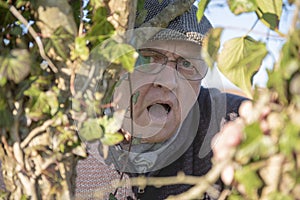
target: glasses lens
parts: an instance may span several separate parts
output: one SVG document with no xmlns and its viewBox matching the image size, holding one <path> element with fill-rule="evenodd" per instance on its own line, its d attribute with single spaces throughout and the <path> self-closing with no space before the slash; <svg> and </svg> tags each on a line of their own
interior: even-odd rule
<svg viewBox="0 0 300 200">
<path fill-rule="evenodd" d="M 177 68 L 179 75 L 189 80 L 198 80 L 203 79 L 204 75 L 205 76 L 207 69 L 207 67 L 204 61 L 200 59 L 188 59 L 188 60 L 181 57 L 177 59 Z"/>
<path fill-rule="evenodd" d="M 137 65 L 136 69 L 141 72 L 148 73 L 153 73 L 151 74 L 157 73 L 161 71 L 161 68 L 158 66 L 156 65 L 159 64 L 163 65 L 166 63 L 167 59 L 167 57 L 161 53 L 149 50 L 140 50 L 139 52 L 140 54 L 137 60 L 136 66 Z"/>
</svg>

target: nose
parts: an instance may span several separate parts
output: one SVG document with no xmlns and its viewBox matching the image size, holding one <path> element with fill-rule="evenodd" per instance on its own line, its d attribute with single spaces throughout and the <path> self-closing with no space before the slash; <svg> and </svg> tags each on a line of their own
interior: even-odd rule
<svg viewBox="0 0 300 200">
<path fill-rule="evenodd" d="M 176 70 L 176 61 L 169 60 L 160 73 L 158 73 L 154 81 L 154 85 L 157 86 L 162 86 L 167 88 L 172 91 L 176 89 L 178 85 L 178 78 Z"/>
</svg>

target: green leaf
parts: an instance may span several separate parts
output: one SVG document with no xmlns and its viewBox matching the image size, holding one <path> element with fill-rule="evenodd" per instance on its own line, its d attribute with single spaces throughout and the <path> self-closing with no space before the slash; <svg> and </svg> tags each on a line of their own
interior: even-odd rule
<svg viewBox="0 0 300 200">
<path fill-rule="evenodd" d="M 132 46 L 127 44 L 117 43 L 113 41 L 111 41 L 101 52 L 101 53 L 106 59 L 112 63 L 118 64 L 122 64 L 123 68 L 130 72 L 133 72 L 135 63 L 137 56 L 138 55 L 136 51 Z"/>
<path fill-rule="evenodd" d="M 233 14 L 238 15 L 242 13 L 251 12 L 255 11 L 257 8 L 256 0 L 229 0 L 227 1 L 230 9 Z"/>
<path fill-rule="evenodd" d="M 5 86 L 5 85 L 7 82 L 7 78 L 2 76 L 0 73 L 0 85 L 1 87 Z"/>
<path fill-rule="evenodd" d="M 137 1 L 137 16 L 135 20 L 135 27 L 139 27 L 145 20 L 148 13 L 148 9 L 147 11 L 144 7 L 145 0 L 141 0 Z"/>
<path fill-rule="evenodd" d="M 80 137 L 85 141 L 90 141 L 94 140 L 99 139 L 103 136 L 103 131 L 101 127 L 100 126 L 100 122 L 99 124 L 98 119 L 94 119 L 90 118 L 88 120 L 84 122 L 82 127 L 80 128 L 79 133 Z"/>
<path fill-rule="evenodd" d="M 74 40 L 74 37 L 62 27 L 58 27 L 47 41 L 45 47 L 45 51 L 49 51 L 52 48 L 54 48 L 56 54 L 64 60 L 67 60 L 69 56 L 70 48 L 69 48 L 71 43 L 72 44 Z"/>
<path fill-rule="evenodd" d="M 293 197 L 286 194 L 281 193 L 277 191 L 275 191 L 273 192 L 268 195 L 268 199 L 277 200 L 291 200 L 295 199 Z"/>
<path fill-rule="evenodd" d="M 100 124 L 103 128 L 106 134 L 107 133 L 113 133 L 117 132 L 121 128 L 123 121 L 125 113 L 125 110 L 119 110 L 114 112 L 113 117 L 111 117 L 105 116 L 99 119 L 99 122 Z"/>
<path fill-rule="evenodd" d="M 283 6 L 282 0 L 266 0 L 264 1 L 258 0 L 257 3 L 258 8 L 256 9 L 256 13 L 259 19 L 268 27 L 273 30 L 278 30 L 279 20 L 281 16 L 282 10 L 282 4 Z"/>
<path fill-rule="evenodd" d="M 267 53 L 266 45 L 264 43 L 256 41 L 247 35 L 246 37 L 235 38 L 225 42 L 224 47 L 221 52 L 218 58 L 218 66 L 222 73 L 230 80 L 239 87 L 246 93 L 248 97 L 252 97 L 251 87 L 251 83 L 253 75 L 258 71 L 263 60 Z"/>
<path fill-rule="evenodd" d="M 95 0 L 90 0 L 90 4 L 95 8 L 93 9 L 98 9 L 99 7 L 103 7 L 104 6 L 104 2 L 103 1 Z"/>
<path fill-rule="evenodd" d="M 105 145 L 109 145 L 109 146 L 117 144 L 121 142 L 122 140 L 123 142 L 124 137 L 121 133 L 115 132 L 117 133 L 106 133 L 102 139 L 101 137 L 101 142 Z"/>
<path fill-rule="evenodd" d="M 138 15 L 135 21 L 135 26 L 138 27 L 144 22 L 148 13 L 148 10 L 144 9 L 142 10 L 140 10 Z"/>
<path fill-rule="evenodd" d="M 297 147 L 300 142 L 299 135 L 299 125 L 296 125 L 290 122 L 285 126 L 285 127 L 283 131 L 284 134 L 282 134 L 279 141 L 279 145 L 280 151 L 286 155 L 292 155 L 293 151 L 294 151 L 295 147 Z"/>
<path fill-rule="evenodd" d="M 263 184 L 262 180 L 259 177 L 256 172 L 256 171 L 253 170 L 248 166 L 242 168 L 237 170 L 235 173 L 235 179 L 244 186 L 247 194 L 250 198 L 248 199 L 258 199 L 256 198 L 255 198 L 257 194 L 257 191 Z"/>
<path fill-rule="evenodd" d="M 132 103 L 135 104 L 137 103 L 138 98 L 140 94 L 140 92 L 139 91 L 135 92 L 132 96 Z"/>
<path fill-rule="evenodd" d="M 198 4 L 198 9 L 196 15 L 198 23 L 199 21 L 200 23 L 200 21 L 202 18 L 204 14 L 205 9 L 210 1 L 211 0 L 201 0 Z"/>
<path fill-rule="evenodd" d="M 263 135 L 263 133 L 260 128 L 260 126 L 258 122 L 256 122 L 245 127 L 244 131 L 245 133 L 245 139 L 241 144 L 239 147 L 237 152 L 236 153 L 236 158 L 239 162 L 243 163 L 247 163 L 252 157 L 252 156 L 256 154 L 260 141 Z"/>
<path fill-rule="evenodd" d="M 5 54 L 0 56 L 0 77 L 4 77 L 9 80 L 11 80 L 17 84 L 21 82 L 30 72 L 31 66 L 31 58 L 29 52 L 25 49 L 14 49 L 9 52 L 11 53 Z"/>
<path fill-rule="evenodd" d="M 118 200 L 111 192 L 109 195 L 109 200 Z"/>
<path fill-rule="evenodd" d="M 16 8 L 19 8 L 26 5 L 27 2 L 28 4 L 28 1 L 26 0 L 17 0 L 16 4 Z"/>
<path fill-rule="evenodd" d="M 218 54 L 220 46 L 220 39 L 223 29 L 221 28 L 216 28 L 212 30 L 205 39 L 203 43 L 202 52 L 202 56 L 205 61 L 209 67 L 213 68 L 214 63 L 217 59 Z"/>
<path fill-rule="evenodd" d="M 12 113 L 8 110 L 8 107 L 7 102 L 5 102 L 4 98 L 1 97 L 0 100 L 0 127 L 2 128 L 6 128 L 10 127 L 13 121 L 13 117 Z"/>
<path fill-rule="evenodd" d="M 259 122 L 255 122 L 246 126 L 244 130 L 245 134 L 245 139 L 238 148 L 238 151 L 237 151 L 235 156 L 238 161 L 243 164 L 247 163 L 251 160 L 261 159 L 262 158 L 266 158 L 272 155 L 277 152 L 278 149 L 272 138 L 269 136 L 264 134 L 261 129 L 260 126 Z"/>
<path fill-rule="evenodd" d="M 12 35 L 20 37 L 22 33 L 22 28 L 19 26 L 14 26 L 11 30 L 10 32 Z"/>
<path fill-rule="evenodd" d="M 86 39 L 92 41 L 92 43 L 95 39 L 96 37 L 99 41 L 98 42 L 101 42 L 111 36 L 114 32 L 114 27 L 107 19 L 107 12 L 106 8 L 102 7 L 99 7 L 95 12 L 93 15 L 92 23 L 93 21 L 93 23 L 90 30 L 88 32 L 86 36 Z M 97 43 L 97 42 L 95 43 L 96 45 Z"/>
<path fill-rule="evenodd" d="M 84 61 L 88 59 L 89 55 L 89 49 L 86 45 L 86 41 L 85 37 L 76 37 L 75 42 L 75 47 L 74 51 L 71 51 L 71 59 L 74 60 L 78 57 L 82 60 Z"/>
<path fill-rule="evenodd" d="M 51 91 L 46 91 L 48 92 L 39 92 L 39 94 L 40 95 L 32 96 L 32 98 L 29 105 L 30 105 L 27 115 L 31 118 L 35 120 L 37 120 L 43 117 L 44 113 L 45 114 L 53 116 L 57 111 L 59 106 L 58 104 L 57 95 Z M 34 92 L 38 92 L 39 91 L 36 91 Z"/>
<path fill-rule="evenodd" d="M 287 96 L 287 83 L 283 76 L 284 75 L 281 71 L 272 69 L 274 70 L 267 70 L 268 75 L 269 79 L 268 77 L 267 87 L 270 89 L 274 89 L 278 95 L 279 99 L 281 103 L 286 104 L 288 103 Z"/>
</svg>

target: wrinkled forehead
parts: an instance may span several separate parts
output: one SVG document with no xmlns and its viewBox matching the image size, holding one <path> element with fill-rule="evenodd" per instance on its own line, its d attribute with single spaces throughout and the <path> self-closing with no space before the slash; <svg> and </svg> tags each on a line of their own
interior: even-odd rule
<svg viewBox="0 0 300 200">
<path fill-rule="evenodd" d="M 200 59 L 201 57 L 201 46 L 193 42 L 188 41 L 174 40 L 157 40 L 153 41 L 150 41 L 145 43 L 140 49 L 144 49 L 149 48 L 158 50 L 162 51 L 166 51 L 172 53 L 173 53 L 182 57 L 191 58 L 196 58 Z"/>
</svg>

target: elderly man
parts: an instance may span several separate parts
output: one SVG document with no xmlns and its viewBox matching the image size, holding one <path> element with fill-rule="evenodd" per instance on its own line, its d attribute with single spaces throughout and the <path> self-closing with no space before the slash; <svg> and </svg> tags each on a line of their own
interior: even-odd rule
<svg viewBox="0 0 300 200">
<path fill-rule="evenodd" d="M 110 180 L 120 178 L 124 174 L 129 177 L 145 176 L 150 177 L 163 177 L 176 176 L 180 171 L 188 175 L 200 176 L 206 174 L 211 167 L 212 152 L 211 147 L 211 141 L 214 135 L 219 132 L 223 124 L 237 117 L 239 106 L 246 99 L 230 94 L 222 93 L 216 89 L 201 87 L 201 83 L 209 69 L 201 57 L 201 50 L 202 40 L 211 27 L 209 22 L 204 16 L 198 24 L 196 17 L 197 8 L 193 6 L 189 11 L 171 21 L 167 29 L 161 29 L 154 36 L 150 36 L 140 45 L 136 46 L 139 55 L 133 74 L 122 73 L 114 94 L 114 98 L 118 98 L 116 109 L 126 110 L 125 116 L 122 128 L 127 140 L 118 145 L 111 147 L 106 164 L 113 167 L 106 166 L 96 150 L 92 148 L 89 158 L 79 162 L 77 170 L 78 175 L 76 189 L 78 197 L 84 197 L 88 194 L 95 197 L 98 191 L 113 192 L 109 190 Z M 191 185 L 170 185 L 157 188 L 152 186 L 142 187 L 133 187 L 131 192 L 127 189 L 121 188 L 115 191 L 118 197 L 122 199 L 164 199 L 170 195 L 176 195 L 188 190 Z M 156 0 L 146 0 L 144 8 L 148 11 L 145 21 L 149 20 L 156 15 L 172 1 L 165 0 L 161 3 Z M 205 198 L 210 199 L 207 194 Z"/>
</svg>

